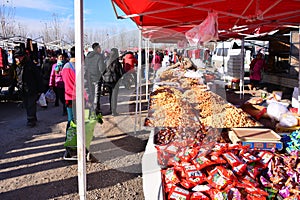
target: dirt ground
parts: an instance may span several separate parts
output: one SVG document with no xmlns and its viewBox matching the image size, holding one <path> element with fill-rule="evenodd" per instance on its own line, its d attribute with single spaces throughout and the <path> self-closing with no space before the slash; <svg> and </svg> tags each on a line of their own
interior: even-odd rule
<svg viewBox="0 0 300 200">
<path fill-rule="evenodd" d="M 50 103 L 47 109 L 38 107 L 38 122 L 36 127 L 32 128 L 26 127 L 26 120 L 25 109 L 23 109 L 19 102 L 0 102 L 0 198 L 5 200 L 28 199 L 79 199 L 78 193 L 77 162 L 63 160 L 65 132 L 67 117 L 62 115 L 62 106 L 54 107 L 54 103 Z M 97 123 L 94 134 L 94 138 L 91 144 L 90 151 L 99 162 L 88 162 L 86 166 L 87 172 L 87 199 L 124 199 L 128 200 L 135 199 L 144 199 L 142 184 L 142 171 L 141 162 L 149 134 L 147 131 L 139 131 L 139 126 L 134 134 L 135 113 L 135 98 L 134 89 L 127 90 L 121 87 L 119 95 L 118 111 L 121 115 L 114 117 L 108 114 L 108 96 L 102 97 L 102 106 L 104 118 L 104 123 L 101 125 Z M 147 107 L 147 103 L 143 103 L 142 108 Z M 144 111 L 141 116 L 146 116 Z"/>
</svg>

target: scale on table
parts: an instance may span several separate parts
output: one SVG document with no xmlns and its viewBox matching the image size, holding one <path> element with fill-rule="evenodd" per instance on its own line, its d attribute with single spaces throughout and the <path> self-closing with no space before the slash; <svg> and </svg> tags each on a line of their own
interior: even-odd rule
<svg viewBox="0 0 300 200">
<path fill-rule="evenodd" d="M 232 128 L 229 132 L 229 137 L 233 144 L 240 143 L 244 146 L 249 146 L 254 149 L 270 150 L 273 148 L 277 148 L 275 149 L 281 150 L 283 149 L 283 145 L 281 141 L 281 136 L 277 134 L 277 133 L 270 129 L 264 128 Z"/>
</svg>

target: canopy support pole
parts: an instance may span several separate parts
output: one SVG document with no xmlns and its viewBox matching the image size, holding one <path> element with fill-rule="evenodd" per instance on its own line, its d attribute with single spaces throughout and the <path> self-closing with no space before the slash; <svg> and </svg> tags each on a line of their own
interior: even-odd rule
<svg viewBox="0 0 300 200">
<path fill-rule="evenodd" d="M 225 63 L 224 50 L 225 50 L 224 47 L 225 49 L 224 45 L 224 41 L 222 41 L 222 61 L 223 65 L 222 63 L 224 77 L 224 81 L 225 83 L 227 79 L 226 78 L 226 73 L 227 69 L 225 69 Z"/>
<path fill-rule="evenodd" d="M 245 54 L 244 47 L 244 41 L 245 43 L 244 37 L 242 37 L 241 48 L 241 59 L 240 74 L 240 99 L 242 99 L 242 95 L 244 99 L 244 63 L 245 63 L 244 61 L 245 57 L 244 52 Z"/>
<path fill-rule="evenodd" d="M 86 170 L 85 135 L 84 109 L 84 99 L 83 92 L 84 94 L 83 81 L 83 65 L 84 67 L 83 51 L 83 0 L 74 0 L 74 5 L 75 27 L 75 40 L 76 48 L 75 46 L 76 68 L 76 111 L 77 137 L 77 146 L 78 168 L 78 184 L 80 200 L 86 200 Z"/>
<path fill-rule="evenodd" d="M 298 49 L 299 53 L 298 57 L 299 56 L 298 58 L 299 70 L 298 85 L 299 83 L 298 88 L 298 114 L 300 114 L 300 25 L 299 23 L 298 36 L 299 36 L 298 43 Z"/>
<path fill-rule="evenodd" d="M 148 37 L 146 40 L 146 49 L 145 47 L 146 51 L 146 60 L 145 58 L 146 62 L 146 74 L 145 72 L 146 78 L 146 99 L 148 102 L 148 97 L 149 81 L 149 62 L 152 62 L 150 61 L 149 60 L 149 53 L 150 55 L 149 50 L 149 45 L 150 43 Z"/>
<path fill-rule="evenodd" d="M 143 29 L 139 28 L 139 39 L 138 56 L 138 61 L 137 76 L 136 93 L 136 100 L 135 117 L 135 123 L 134 134 L 136 134 L 137 122 L 138 114 L 138 108 L 140 104 L 140 97 L 141 79 L 141 74 L 142 56 L 142 51 L 141 53 L 142 47 L 141 49 L 142 43 L 142 30 Z"/>
</svg>

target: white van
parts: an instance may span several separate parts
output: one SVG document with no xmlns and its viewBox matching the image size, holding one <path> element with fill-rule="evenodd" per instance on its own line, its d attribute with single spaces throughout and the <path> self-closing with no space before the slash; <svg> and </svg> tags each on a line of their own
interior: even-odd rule
<svg viewBox="0 0 300 200">
<path fill-rule="evenodd" d="M 227 72 L 229 59 L 230 59 L 230 55 L 235 55 L 240 54 L 241 46 L 241 40 L 231 40 L 233 41 L 225 42 L 218 42 L 212 56 L 212 67 L 213 67 L 217 70 L 222 73 Z M 244 45 L 246 50 L 245 54 L 244 67 L 245 72 L 248 72 L 250 67 L 249 66 L 249 65 L 251 61 L 251 45 L 247 44 Z"/>
</svg>

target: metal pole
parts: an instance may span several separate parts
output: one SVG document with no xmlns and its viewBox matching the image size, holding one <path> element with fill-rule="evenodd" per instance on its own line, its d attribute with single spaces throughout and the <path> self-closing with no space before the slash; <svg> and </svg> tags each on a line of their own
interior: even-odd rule
<svg viewBox="0 0 300 200">
<path fill-rule="evenodd" d="M 298 43 L 298 49 L 299 53 L 298 57 L 299 55 L 298 60 L 299 68 L 299 72 L 298 83 L 299 81 L 298 85 L 299 83 L 298 88 L 298 114 L 300 114 L 300 49 L 299 51 L 300 47 L 300 26 L 299 24 L 298 35 L 299 36 Z"/>
<path fill-rule="evenodd" d="M 149 40 L 148 38 L 146 41 L 146 53 L 147 51 L 146 58 L 146 99 L 148 102 L 148 93 L 149 77 L 149 43 L 150 45 Z"/>
<path fill-rule="evenodd" d="M 241 61 L 240 74 L 240 100 L 242 97 L 242 92 L 244 96 L 244 61 L 245 57 L 244 52 L 244 37 L 242 37 L 241 48 L 241 59 L 242 57 Z"/>
<path fill-rule="evenodd" d="M 84 111 L 84 99 L 83 92 L 84 94 L 83 81 L 83 68 L 84 64 L 83 55 L 83 0 L 74 0 L 74 5 L 75 27 L 75 40 L 76 48 L 75 46 L 76 68 L 76 113 L 77 119 L 76 117 L 77 129 L 77 145 L 78 167 L 78 184 L 80 200 L 86 200 L 86 166 L 85 143 L 85 134 Z"/>
<path fill-rule="evenodd" d="M 225 64 L 224 51 L 224 41 L 222 41 L 222 49 L 223 63 L 223 68 L 224 78 L 224 82 L 226 82 L 226 75 Z"/>
<path fill-rule="evenodd" d="M 137 117 L 139 102 L 140 88 L 141 80 L 140 82 L 141 78 L 141 73 L 142 57 L 141 47 L 142 45 L 142 31 L 143 30 L 139 29 L 139 43 L 138 52 L 139 50 L 138 56 L 138 60 L 137 77 L 136 94 L 136 101 L 135 118 L 135 122 L 134 133 L 136 134 L 137 121 Z"/>
</svg>

